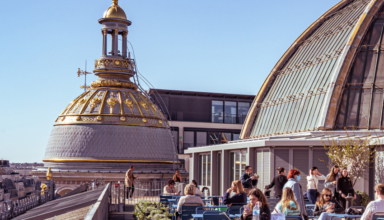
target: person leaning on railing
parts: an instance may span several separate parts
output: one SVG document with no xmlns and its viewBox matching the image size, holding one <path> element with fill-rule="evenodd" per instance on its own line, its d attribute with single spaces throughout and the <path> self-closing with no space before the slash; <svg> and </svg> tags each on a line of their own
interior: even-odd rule
<svg viewBox="0 0 384 220">
<path fill-rule="evenodd" d="M 271 218 L 271 214 L 270 210 L 269 205 L 265 196 L 262 191 L 256 188 L 251 190 L 248 195 L 249 199 L 250 199 L 250 203 L 247 205 L 249 209 L 244 208 L 244 211 L 239 219 L 240 220 L 252 220 L 252 213 L 253 207 L 257 204 L 258 204 L 260 208 L 260 212 L 259 220 L 270 220 Z"/>
<path fill-rule="evenodd" d="M 177 192 L 175 186 L 175 181 L 171 179 L 170 178 L 167 182 L 167 184 L 164 188 L 163 191 L 163 195 L 166 196 L 175 195 L 179 195 L 181 194 Z"/>
<path fill-rule="evenodd" d="M 361 220 L 371 220 L 373 216 L 374 213 L 379 212 L 384 212 L 384 184 L 379 184 L 375 186 L 375 194 L 377 199 L 373 201 L 372 201 L 368 204 L 366 209 L 362 217 L 361 216 Z"/>
<path fill-rule="evenodd" d="M 183 204 L 186 203 L 198 203 L 204 206 L 204 202 L 202 201 L 201 197 L 195 196 L 196 190 L 196 189 L 195 185 L 191 184 L 187 184 L 184 190 L 184 192 L 185 196 L 180 197 L 177 207 L 177 212 L 180 213 L 181 213 L 181 209 Z"/>
<path fill-rule="evenodd" d="M 314 216 L 320 216 L 318 220 L 323 220 L 327 219 L 328 213 L 343 213 L 344 209 L 336 200 L 332 198 L 332 192 L 329 188 L 324 188 L 320 196 L 320 200 L 316 202 L 316 204 L 314 210 Z"/>
</svg>

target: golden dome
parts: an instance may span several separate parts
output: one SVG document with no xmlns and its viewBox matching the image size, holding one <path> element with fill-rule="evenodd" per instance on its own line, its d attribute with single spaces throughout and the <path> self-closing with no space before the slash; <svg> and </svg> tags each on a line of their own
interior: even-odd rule
<svg viewBox="0 0 384 220">
<path fill-rule="evenodd" d="M 92 89 L 84 93 L 70 103 L 57 119 L 55 125 L 72 124 L 114 124 L 134 126 L 157 127 L 166 128 L 166 123 L 163 119 L 164 117 L 157 106 L 153 103 L 139 91 L 131 89 L 121 88 L 102 87 L 98 88 Z"/>
<path fill-rule="evenodd" d="M 117 18 L 127 20 L 126 14 L 125 13 L 123 9 L 117 4 L 118 0 L 113 0 L 113 4 L 104 12 L 103 17 L 104 18 Z"/>
</svg>

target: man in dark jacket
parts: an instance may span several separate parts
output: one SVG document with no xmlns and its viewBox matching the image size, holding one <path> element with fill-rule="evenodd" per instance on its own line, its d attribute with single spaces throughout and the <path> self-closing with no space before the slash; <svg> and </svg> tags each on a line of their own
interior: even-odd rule
<svg viewBox="0 0 384 220">
<path fill-rule="evenodd" d="M 240 180 L 241 180 L 245 193 L 247 193 L 251 190 L 253 185 L 256 186 L 258 182 L 258 178 L 256 176 L 252 176 L 253 170 L 251 166 L 245 166 L 245 173 L 242 175 Z"/>
</svg>

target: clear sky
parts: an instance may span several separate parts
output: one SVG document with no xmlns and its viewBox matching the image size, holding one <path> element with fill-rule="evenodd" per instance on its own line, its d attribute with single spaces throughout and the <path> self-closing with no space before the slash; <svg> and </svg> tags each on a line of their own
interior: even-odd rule
<svg viewBox="0 0 384 220">
<path fill-rule="evenodd" d="M 132 24 L 129 28 L 128 38 L 134 48 L 139 71 L 153 84 L 155 88 L 255 95 L 266 77 L 280 57 L 296 38 L 314 21 L 339 0 L 142 0 L 120 0 L 119 4 L 125 11 Z M 84 78 L 78 78 L 76 72 L 79 67 L 84 69 L 84 61 L 88 60 L 87 70 L 92 72 L 94 59 L 98 58 L 101 54 L 102 37 L 98 20 L 111 4 L 112 0 L 38 0 L 34 1 L 20 0 L 2 1 L 0 17 L 2 22 L 2 30 L 0 36 L 1 83 L 0 90 L 0 159 L 7 159 L 13 162 L 41 162 L 44 156 L 45 149 L 54 121 L 63 109 L 83 91 L 79 87 L 83 82 Z M 89 75 L 88 83 L 97 78 Z"/>
</svg>

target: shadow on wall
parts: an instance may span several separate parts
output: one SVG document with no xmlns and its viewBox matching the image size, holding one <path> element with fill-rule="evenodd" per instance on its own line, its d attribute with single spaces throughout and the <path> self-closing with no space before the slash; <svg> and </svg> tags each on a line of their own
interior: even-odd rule
<svg viewBox="0 0 384 220">
<path fill-rule="evenodd" d="M 384 147 L 382 146 L 378 146 L 377 149 L 377 155 L 375 159 L 375 167 L 376 165 L 375 172 L 375 185 L 380 183 L 384 183 Z"/>
</svg>

